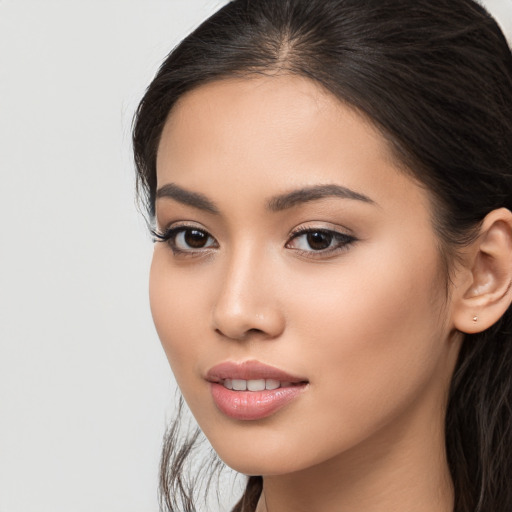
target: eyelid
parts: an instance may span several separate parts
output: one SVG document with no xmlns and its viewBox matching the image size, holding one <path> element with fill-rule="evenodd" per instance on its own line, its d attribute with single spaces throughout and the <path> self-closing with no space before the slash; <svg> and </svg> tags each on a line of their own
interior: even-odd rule
<svg viewBox="0 0 512 512">
<path fill-rule="evenodd" d="M 290 239 L 295 235 L 306 232 L 317 231 L 331 232 L 346 236 L 356 238 L 352 230 L 343 226 L 323 221 L 308 221 L 301 224 L 295 227 L 290 231 L 289 238 Z"/>
<path fill-rule="evenodd" d="M 214 236 L 203 226 L 197 223 L 190 221 L 175 221 L 170 223 L 162 230 L 152 229 L 153 241 L 166 243 L 170 248 L 175 256 L 190 257 L 195 257 L 210 253 L 212 249 L 218 248 L 218 243 Z M 214 245 L 204 246 L 206 247 L 183 249 L 179 248 L 176 243 L 176 237 L 181 233 L 188 230 L 192 230 L 199 231 L 207 235 L 209 239 L 213 240 Z"/>
<path fill-rule="evenodd" d="M 330 223 L 320 222 L 310 222 L 310 223 L 299 225 L 291 231 L 285 246 L 305 258 L 310 259 L 328 259 L 348 250 L 351 245 L 358 241 L 358 240 L 351 230 Z M 315 233 L 327 233 L 333 235 L 333 241 L 337 239 L 338 241 L 334 246 L 323 249 L 316 250 L 312 248 L 308 250 L 291 247 L 292 241 L 308 234 Z"/>
<path fill-rule="evenodd" d="M 195 229 L 209 233 L 208 229 L 198 223 L 191 221 L 173 221 L 168 223 L 162 228 L 157 226 L 150 229 L 151 234 L 158 239 L 153 241 L 160 241 L 164 237 L 170 232 L 177 229 L 181 228 L 186 229 Z"/>
</svg>

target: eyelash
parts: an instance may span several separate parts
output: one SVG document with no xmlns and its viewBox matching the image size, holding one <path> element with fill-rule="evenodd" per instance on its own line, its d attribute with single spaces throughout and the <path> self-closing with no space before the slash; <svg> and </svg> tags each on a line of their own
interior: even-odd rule
<svg viewBox="0 0 512 512">
<path fill-rule="evenodd" d="M 214 238 L 205 230 L 193 225 L 179 225 L 167 229 L 163 232 L 159 232 L 155 230 L 152 230 L 153 240 L 155 242 L 163 242 L 168 244 L 174 255 L 192 256 L 196 256 L 205 252 L 212 248 L 217 248 L 218 245 Z M 193 248 L 185 250 L 178 247 L 176 241 L 176 237 L 181 234 L 185 234 L 187 232 L 196 232 L 204 235 L 207 237 L 215 242 L 215 246 L 202 247 L 195 250 Z"/>
<path fill-rule="evenodd" d="M 349 248 L 349 246 L 358 240 L 354 236 L 331 229 L 321 228 L 304 228 L 302 227 L 292 231 L 289 241 L 284 245 L 288 248 L 295 250 L 299 254 L 306 257 L 320 258 L 337 254 Z M 307 250 L 290 247 L 291 242 L 298 239 L 303 236 L 307 236 L 310 235 L 319 235 L 331 237 L 328 248 L 316 250 L 314 249 Z M 311 247 L 309 240 L 307 244 Z M 330 245 L 335 242 L 333 247 Z"/>
<path fill-rule="evenodd" d="M 335 230 L 323 228 L 307 228 L 301 227 L 292 231 L 285 247 L 295 251 L 302 256 L 312 258 L 320 258 L 333 255 L 348 249 L 350 245 L 357 241 L 355 237 Z M 152 229 L 153 241 L 167 243 L 175 256 L 198 256 L 213 249 L 218 248 L 218 244 L 212 235 L 205 230 L 193 225 L 179 225 L 166 229 L 163 233 Z M 188 232 L 195 232 L 207 237 L 207 244 L 210 240 L 214 243 L 204 247 L 185 249 L 181 249 L 176 242 L 176 238 L 181 234 L 185 234 Z M 292 242 L 308 235 L 318 235 L 330 238 L 328 247 L 323 249 L 316 250 L 311 248 L 310 241 L 307 242 L 311 250 L 295 248 L 291 246 Z M 336 245 L 330 247 L 334 241 Z"/>
</svg>

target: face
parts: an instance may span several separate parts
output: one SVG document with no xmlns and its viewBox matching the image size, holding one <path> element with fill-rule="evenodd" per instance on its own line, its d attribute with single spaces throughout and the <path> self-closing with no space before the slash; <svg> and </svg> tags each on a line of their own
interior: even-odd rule
<svg viewBox="0 0 512 512">
<path fill-rule="evenodd" d="M 371 446 L 391 446 L 406 439 L 419 443 L 442 427 L 445 397 L 457 354 L 452 338 L 451 309 L 446 290 L 427 192 L 399 170 L 383 137 L 367 120 L 307 79 L 283 76 L 220 81 L 199 87 L 182 98 L 167 121 L 158 151 L 156 217 L 161 242 L 156 242 L 150 280 L 150 301 L 156 328 L 182 392 L 197 421 L 219 455 L 232 467 L 247 474 L 274 475 L 304 470 L 331 460 L 362 454 Z"/>
</svg>

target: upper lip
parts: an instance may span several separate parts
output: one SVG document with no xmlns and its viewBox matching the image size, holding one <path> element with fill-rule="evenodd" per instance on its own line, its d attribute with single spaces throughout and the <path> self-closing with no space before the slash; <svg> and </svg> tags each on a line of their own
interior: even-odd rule
<svg viewBox="0 0 512 512">
<path fill-rule="evenodd" d="M 292 375 L 278 368 L 256 361 L 245 361 L 241 362 L 227 361 L 216 365 L 209 369 L 206 375 L 206 380 L 216 383 L 220 383 L 227 379 L 257 380 L 264 379 L 271 379 L 282 382 L 298 383 L 307 382 L 307 379 Z"/>
</svg>

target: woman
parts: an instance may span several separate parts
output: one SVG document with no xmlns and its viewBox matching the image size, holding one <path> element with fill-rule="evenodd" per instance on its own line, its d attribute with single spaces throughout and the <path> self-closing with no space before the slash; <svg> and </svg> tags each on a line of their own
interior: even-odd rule
<svg viewBox="0 0 512 512">
<path fill-rule="evenodd" d="M 235 511 L 280 512 L 290 511 L 501 512 L 512 510 L 512 353 L 511 316 L 512 284 L 512 56 L 501 31 L 483 8 L 470 0 L 234 0 L 210 18 L 170 53 L 140 104 L 134 128 L 134 146 L 139 182 L 154 228 L 156 243 L 150 279 L 150 299 L 155 324 L 183 395 L 199 425 L 223 462 L 251 477 Z M 162 488 L 168 510 L 195 510 L 180 471 L 192 444 L 177 445 L 176 430 L 171 430 L 164 450 Z"/>
</svg>

